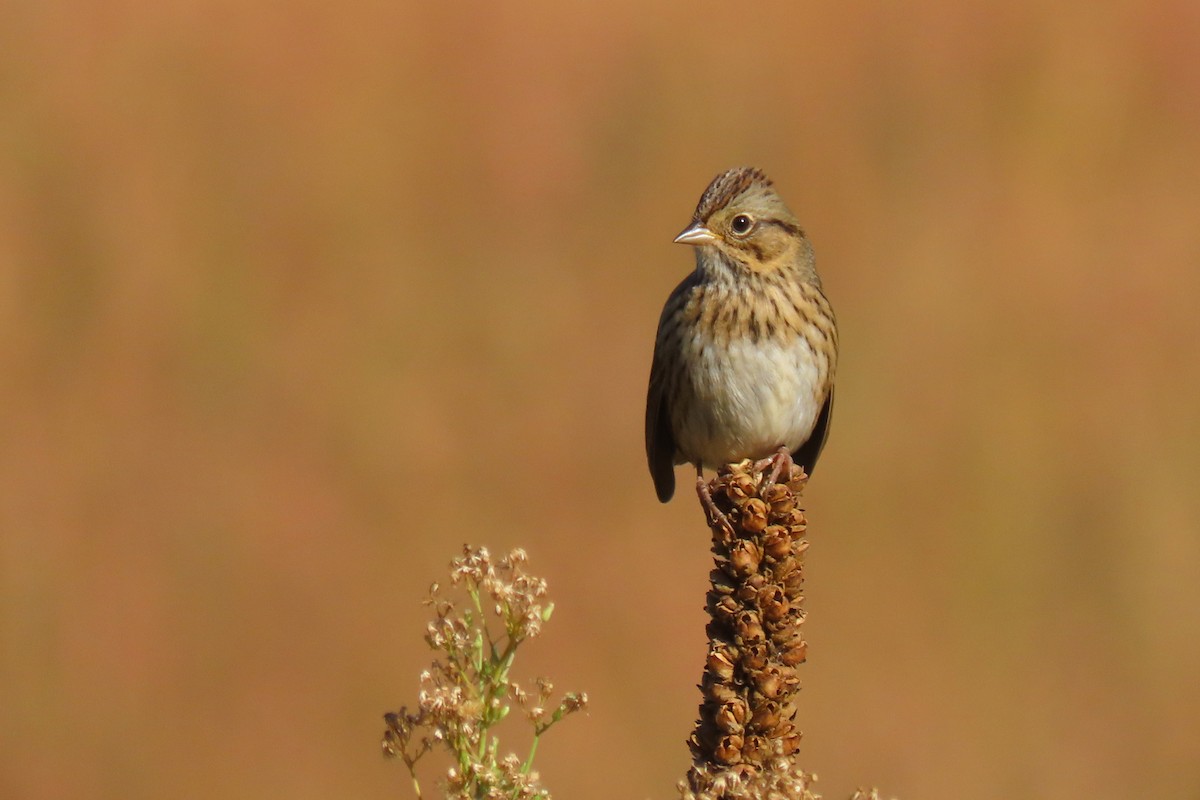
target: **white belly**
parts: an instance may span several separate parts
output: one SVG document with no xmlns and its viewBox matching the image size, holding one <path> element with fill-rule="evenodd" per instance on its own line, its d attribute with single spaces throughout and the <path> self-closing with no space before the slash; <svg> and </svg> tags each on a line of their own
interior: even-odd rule
<svg viewBox="0 0 1200 800">
<path fill-rule="evenodd" d="M 782 444 L 794 451 L 808 440 L 825 398 L 821 390 L 827 369 L 826 361 L 814 352 L 803 338 L 787 343 L 736 340 L 720 347 L 708 344 L 700 348 L 682 390 L 692 392 L 685 405 L 684 423 L 675 429 L 680 462 L 700 462 L 709 469 L 746 458 L 766 458 Z"/>
</svg>

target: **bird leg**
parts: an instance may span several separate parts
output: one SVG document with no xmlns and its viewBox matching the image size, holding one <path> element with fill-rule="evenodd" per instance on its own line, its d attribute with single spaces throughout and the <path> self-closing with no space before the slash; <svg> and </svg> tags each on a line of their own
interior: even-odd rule
<svg viewBox="0 0 1200 800">
<path fill-rule="evenodd" d="M 704 480 L 702 467 L 697 466 L 697 491 L 701 504 L 705 511 L 709 527 L 720 525 L 730 537 L 734 535 L 733 526 L 727 515 L 717 507 L 708 486 L 708 483 Z"/>
</svg>

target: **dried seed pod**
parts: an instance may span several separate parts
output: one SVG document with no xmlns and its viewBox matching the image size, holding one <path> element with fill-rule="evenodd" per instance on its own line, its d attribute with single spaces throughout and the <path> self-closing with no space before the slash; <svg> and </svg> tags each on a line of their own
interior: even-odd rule
<svg viewBox="0 0 1200 800">
<path fill-rule="evenodd" d="M 757 597 L 759 592 L 766 583 L 766 578 L 760 571 L 747 577 L 738 587 L 734 593 L 734 598 L 739 602 L 745 605 L 753 605 Z"/>
<path fill-rule="evenodd" d="M 785 592 L 789 597 L 794 598 L 800 597 L 804 580 L 803 571 L 798 569 L 783 578 L 782 585 Z"/>
<path fill-rule="evenodd" d="M 808 480 L 808 476 L 804 472 L 799 466 L 793 464 L 785 482 L 790 490 L 797 495 L 803 492 Z"/>
<path fill-rule="evenodd" d="M 740 510 L 739 523 L 744 530 L 750 533 L 759 533 L 767 526 L 767 506 L 759 497 L 751 497 L 742 504 Z"/>
<path fill-rule="evenodd" d="M 742 607 L 735 598 L 728 596 L 724 596 L 720 597 L 714 601 L 712 596 L 710 596 L 708 606 L 709 613 L 713 618 L 726 624 L 731 624 Z"/>
<path fill-rule="evenodd" d="M 707 670 L 718 681 L 725 682 L 731 679 L 734 673 L 735 665 L 727 653 L 722 651 L 728 648 L 717 644 L 709 653 L 707 660 Z"/>
<path fill-rule="evenodd" d="M 791 721 L 781 720 L 776 726 L 762 733 L 773 741 L 777 741 L 795 732 L 795 726 Z"/>
<path fill-rule="evenodd" d="M 735 700 L 718 707 L 713 718 L 717 727 L 726 733 L 741 733 L 749 716 L 748 704 L 740 697 Z"/>
<path fill-rule="evenodd" d="M 805 661 L 807 652 L 807 643 L 801 638 L 783 649 L 779 651 L 779 658 L 782 663 L 788 666 L 795 666 Z"/>
<path fill-rule="evenodd" d="M 757 491 L 756 483 L 752 477 L 745 473 L 739 473 L 731 476 L 727 487 L 728 497 L 732 500 L 735 505 L 739 505 L 748 498 L 754 496 Z"/>
<path fill-rule="evenodd" d="M 803 510 L 798 507 L 795 507 L 788 512 L 778 514 L 773 521 L 777 524 L 785 526 L 795 535 L 797 530 L 802 532 L 806 526 L 806 519 Z"/>
<path fill-rule="evenodd" d="M 786 527 L 779 525 L 768 525 L 764 530 L 761 538 L 763 550 L 766 556 L 776 561 L 788 558 L 792 553 L 792 539 Z"/>
<path fill-rule="evenodd" d="M 770 639 L 777 649 L 789 646 L 797 639 L 802 637 L 801 627 L 804 620 L 804 615 L 801 609 L 794 607 L 789 610 L 787 618 L 776 625 L 770 633 Z"/>
<path fill-rule="evenodd" d="M 771 576 L 774 581 L 779 582 L 795 571 L 801 568 L 802 564 L 802 560 L 794 557 L 788 557 L 777 562 L 771 569 Z"/>
<path fill-rule="evenodd" d="M 765 763 L 769 759 L 772 754 L 772 747 L 770 742 L 764 737 L 760 735 L 752 735 L 745 737 L 742 749 L 742 757 L 747 761 L 751 763 L 760 765 Z"/>
<path fill-rule="evenodd" d="M 762 493 L 763 498 L 770 508 L 770 512 L 772 516 L 787 514 L 795 507 L 795 498 L 791 490 L 784 485 L 776 483 L 769 486 Z"/>
<path fill-rule="evenodd" d="M 751 676 L 756 689 L 766 698 L 770 700 L 779 698 L 799 683 L 792 668 L 783 665 L 769 664 Z"/>
<path fill-rule="evenodd" d="M 709 575 L 713 591 L 721 595 L 728 595 L 733 593 L 737 585 L 734 581 L 723 568 L 714 568 Z M 723 563 L 727 560 L 718 558 L 718 564 Z"/>
<path fill-rule="evenodd" d="M 799 624 L 791 624 L 793 625 L 780 626 L 778 630 L 774 631 L 771 636 L 771 641 L 775 646 L 777 650 L 781 650 L 790 647 L 803 640 L 803 634 Z"/>
<path fill-rule="evenodd" d="M 757 604 L 761 611 L 763 620 L 769 623 L 776 622 L 783 619 L 788 614 L 790 607 L 788 600 L 782 588 L 774 585 L 767 585 L 760 590 L 756 599 Z"/>
<path fill-rule="evenodd" d="M 731 764 L 736 763 L 741 760 L 744 741 L 742 736 L 737 734 L 729 734 L 720 738 L 713 749 L 713 753 L 718 763 L 725 764 Z"/>
<path fill-rule="evenodd" d="M 706 670 L 701 686 L 702 692 L 718 706 L 742 699 L 737 689 L 727 683 L 714 681 Z"/>
<path fill-rule="evenodd" d="M 749 672 L 761 669 L 768 663 L 769 654 L 767 646 L 764 642 L 747 645 L 741 649 L 741 654 L 740 665 L 744 671 Z"/>
<path fill-rule="evenodd" d="M 758 570 L 762 555 L 761 547 L 755 541 L 744 539 L 738 539 L 730 548 L 728 564 L 732 571 L 732 577 L 745 578 Z"/>
<path fill-rule="evenodd" d="M 740 644 L 749 645 L 765 641 L 765 632 L 756 612 L 749 610 L 743 610 L 735 617 L 735 638 Z"/>
<path fill-rule="evenodd" d="M 785 688 L 783 680 L 773 665 L 768 665 L 752 675 L 755 687 L 762 696 L 769 699 L 773 699 L 779 696 Z"/>
<path fill-rule="evenodd" d="M 784 721 L 780 713 L 780 704 L 774 700 L 760 703 L 754 711 L 748 724 L 754 730 L 760 732 L 767 732 L 773 730 Z"/>
</svg>

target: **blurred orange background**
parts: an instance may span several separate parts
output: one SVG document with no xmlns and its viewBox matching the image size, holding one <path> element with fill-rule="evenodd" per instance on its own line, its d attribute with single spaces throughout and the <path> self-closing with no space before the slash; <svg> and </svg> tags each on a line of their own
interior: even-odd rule
<svg viewBox="0 0 1200 800">
<path fill-rule="evenodd" d="M 670 798 L 685 769 L 703 656 L 708 534 L 689 492 L 660 507 L 643 462 L 641 414 L 660 304 L 691 266 L 691 252 L 671 243 L 712 175 L 738 163 L 762 166 L 806 225 L 842 329 L 838 400 L 830 444 L 809 490 L 809 661 L 802 670 L 803 761 L 832 799 L 873 783 L 902 798 L 1200 797 L 1200 6 L 1191 0 L 1155 2 L 673 3 L 106 2 L 9 2 L 0 12 L 0 793 L 8 798 L 409 797 L 404 766 L 380 758 L 381 713 L 414 701 L 425 650 L 422 595 L 465 541 L 526 549 L 558 602 L 554 620 L 516 670 L 590 692 L 592 707 L 545 738 L 537 762 L 555 797 Z"/>
</svg>

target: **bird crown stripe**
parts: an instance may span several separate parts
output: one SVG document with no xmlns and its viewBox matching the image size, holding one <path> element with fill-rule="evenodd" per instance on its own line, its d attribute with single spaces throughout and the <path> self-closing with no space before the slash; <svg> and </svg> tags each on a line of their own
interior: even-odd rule
<svg viewBox="0 0 1200 800">
<path fill-rule="evenodd" d="M 771 180 L 760 169 L 749 167 L 739 167 L 728 170 L 717 176 L 710 184 L 701 197 L 696 210 L 696 218 L 700 220 L 707 219 L 710 215 L 723 208 L 733 199 L 757 183 L 768 187 L 773 185 Z"/>
</svg>

